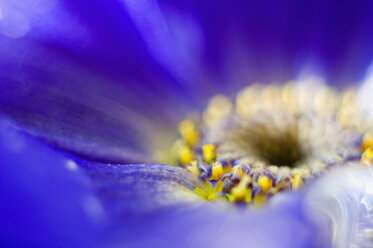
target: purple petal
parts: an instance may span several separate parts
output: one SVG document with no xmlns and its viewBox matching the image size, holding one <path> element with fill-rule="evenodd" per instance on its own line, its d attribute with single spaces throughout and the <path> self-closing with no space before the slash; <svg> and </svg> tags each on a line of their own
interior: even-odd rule
<svg viewBox="0 0 373 248">
<path fill-rule="evenodd" d="M 185 113 L 195 99 L 186 93 L 185 87 L 168 75 L 147 53 L 132 24 L 124 7 L 115 1 L 103 5 L 103 1 L 92 1 L 88 10 L 83 2 L 75 1 L 68 2 L 30 1 L 19 2 L 10 0 L 3 3 L 0 38 L 0 98 L 1 110 L 16 120 L 31 133 L 40 137 L 59 147 L 90 159 L 111 162 L 148 162 L 155 147 L 169 147 L 174 134 L 169 127 L 179 120 L 181 113 Z M 17 31 L 12 27 L 20 27 L 24 24 L 26 29 Z M 162 135 L 162 141 L 157 137 Z"/>
<path fill-rule="evenodd" d="M 295 1 L 233 1 L 176 1 L 160 0 L 160 5 L 163 12 L 172 11 L 182 16 L 193 16 L 203 33 L 204 40 L 203 61 L 204 68 L 209 70 L 210 74 L 215 76 L 214 82 L 219 82 L 232 91 L 242 88 L 243 84 L 256 81 L 269 82 L 282 82 L 299 77 L 306 71 L 325 77 L 328 82 L 335 85 L 345 85 L 361 80 L 373 57 L 373 48 L 369 45 L 373 40 L 373 36 L 371 32 L 371 24 L 373 20 L 373 4 L 369 1 L 362 0 L 351 2 L 327 1 L 299 2 Z"/>
<path fill-rule="evenodd" d="M 108 233 L 118 225 L 127 224 L 118 221 L 118 217 L 125 216 L 143 215 L 150 211 L 165 206 L 169 207 L 179 205 L 184 202 L 194 202 L 197 197 L 188 188 L 195 187 L 196 180 L 195 176 L 180 168 L 171 166 L 150 165 L 147 167 L 142 165 L 124 166 L 95 165 L 85 162 L 84 167 L 80 167 L 66 154 L 57 151 L 47 146 L 38 140 L 15 130 L 11 122 L 1 118 L 0 123 L 0 198 L 0 247 L 68 247 L 87 246 L 100 247 L 108 242 Z M 188 195 L 192 196 L 188 201 Z"/>
<path fill-rule="evenodd" d="M 110 162 L 149 161 L 151 152 L 156 144 L 160 147 L 170 145 L 166 142 L 173 139 L 173 132 L 165 133 L 166 128 L 173 123 L 171 116 L 165 113 L 167 109 L 159 108 L 158 99 L 150 97 L 141 98 L 131 92 L 128 87 L 103 78 L 82 69 L 77 63 L 57 54 L 52 53 L 32 43 L 28 43 L 23 53 L 24 57 L 8 55 L 0 56 L 1 61 L 0 86 L 0 111 L 14 118 L 32 133 L 62 148 L 86 157 L 90 159 L 97 159 Z M 13 42 L 7 42 L 4 52 L 11 50 L 18 45 Z M 154 135 L 164 135 L 164 145 Z M 177 104 L 170 104 L 177 108 Z M 175 111 L 179 113 L 184 111 Z M 39 59 L 40 55 L 43 59 Z"/>
<path fill-rule="evenodd" d="M 112 232 L 110 237 L 112 246 L 118 247 L 124 244 L 127 247 L 202 247 L 240 247 L 244 246 L 255 247 L 330 247 L 329 237 L 322 236 L 325 226 L 317 226 L 308 216 L 306 209 L 299 196 L 287 196 L 286 201 L 261 210 L 236 209 L 232 206 L 224 207 L 218 204 L 206 204 L 201 206 L 172 208 L 147 215 L 139 216 L 127 216 L 117 230 Z"/>
<path fill-rule="evenodd" d="M 113 222 L 122 221 L 129 216 L 136 216 L 167 207 L 168 208 L 174 205 L 197 202 L 201 203 L 202 199 L 193 192 L 197 186 L 201 187 L 201 183 L 195 175 L 182 168 L 170 165 L 148 164 L 107 165 L 101 164 L 94 164 L 90 162 L 78 161 L 78 164 L 84 168 L 91 181 L 93 186 L 109 211 L 108 212 L 111 216 Z"/>
<path fill-rule="evenodd" d="M 89 239 L 93 235 L 99 235 L 101 227 L 101 217 L 90 213 L 87 209 L 91 208 L 89 202 L 96 198 L 89 186 L 89 182 L 85 178 L 76 168 L 71 160 L 66 159 L 63 155 L 47 147 L 39 141 L 15 131 L 10 122 L 0 118 L 0 220 L 0 247 L 44 247 L 48 246 L 71 247 L 81 244 L 90 246 L 94 244 L 94 240 Z"/>
</svg>

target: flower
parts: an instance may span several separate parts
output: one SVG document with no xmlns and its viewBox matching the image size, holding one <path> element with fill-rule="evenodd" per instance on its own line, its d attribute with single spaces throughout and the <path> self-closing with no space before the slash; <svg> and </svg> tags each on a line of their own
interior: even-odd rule
<svg viewBox="0 0 373 248">
<path fill-rule="evenodd" d="M 371 3 L 360 1 L 352 3 L 292 3 L 240 1 L 234 3 L 201 1 L 178 2 L 147 0 L 80 1 L 58 0 L 5 0 L 0 2 L 0 162 L 0 245 L 7 247 L 175 247 L 243 247 L 339 247 L 352 246 L 371 247 L 372 235 L 371 170 L 360 166 L 352 166 L 333 170 L 298 191 L 278 194 L 264 207 L 257 209 L 245 209 L 221 202 L 211 204 L 198 196 L 195 189 L 205 190 L 204 182 L 184 168 L 156 163 L 157 151 L 169 150 L 177 138 L 177 123 L 194 111 L 201 111 L 216 92 L 229 96 L 255 81 L 283 83 L 291 79 L 302 80 L 315 73 L 337 88 L 362 80 L 372 56 L 370 25 L 372 20 Z M 206 163 L 213 163 L 220 154 L 209 142 L 202 149 Z M 216 164 L 213 179 L 221 178 L 223 165 Z M 185 165 L 189 165 L 193 151 L 184 150 Z M 197 144 L 198 137 L 186 134 L 186 143 Z M 369 96 L 363 98 L 363 105 L 369 110 Z M 361 89 L 365 94 L 371 85 L 369 81 Z M 261 185 L 268 185 L 268 179 L 263 179 Z"/>
</svg>

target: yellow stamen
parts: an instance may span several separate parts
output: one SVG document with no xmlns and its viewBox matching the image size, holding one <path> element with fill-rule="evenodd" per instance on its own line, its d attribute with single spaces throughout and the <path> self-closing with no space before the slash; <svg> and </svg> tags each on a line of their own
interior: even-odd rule
<svg viewBox="0 0 373 248">
<path fill-rule="evenodd" d="M 200 139 L 199 134 L 192 120 L 187 119 L 181 122 L 180 121 L 178 128 L 181 135 L 187 144 L 192 147 L 195 147 L 199 140 Z"/>
<path fill-rule="evenodd" d="M 303 180 L 300 174 L 295 174 L 293 178 L 290 179 L 291 185 L 292 183 L 292 188 L 293 190 L 297 190 L 301 185 L 303 182 Z"/>
<path fill-rule="evenodd" d="M 361 162 L 365 165 L 369 165 L 367 166 L 373 165 L 373 151 L 372 147 L 368 147 L 370 148 L 367 148 L 364 152 L 361 157 Z"/>
<path fill-rule="evenodd" d="M 185 147 L 182 147 L 179 153 L 179 160 L 181 164 L 181 165 L 185 166 L 194 160 L 194 155 L 193 151 L 187 146 L 183 146 Z"/>
<path fill-rule="evenodd" d="M 258 183 L 259 185 L 262 189 L 262 191 L 264 194 L 269 191 L 272 187 L 273 180 L 272 179 L 268 177 L 263 175 L 258 178 Z"/>
<path fill-rule="evenodd" d="M 219 162 L 215 162 L 212 166 L 212 175 L 210 179 L 211 180 L 220 180 L 220 179 L 224 173 L 224 171 L 221 163 Z"/>
<path fill-rule="evenodd" d="M 356 162 L 356 154 L 363 165 L 373 166 L 373 133 L 372 122 L 360 115 L 356 108 L 357 89 L 351 89 L 343 92 L 339 92 L 325 86 L 320 78 L 306 78 L 302 83 L 290 82 L 283 86 L 277 85 L 252 85 L 239 92 L 234 106 L 229 98 L 220 95 L 211 99 L 202 116 L 180 122 L 178 128 L 180 135 L 173 145 L 169 154 L 161 151 L 153 156 L 162 161 L 169 157 L 172 162 L 184 167 L 199 178 L 201 184 L 193 190 L 204 199 L 211 201 L 220 199 L 224 201 L 247 202 L 251 206 L 259 206 L 264 204 L 272 197 L 280 191 L 298 190 L 306 183 L 324 172 L 333 164 L 351 164 Z M 363 141 L 359 140 L 359 146 L 356 147 L 355 138 L 363 136 Z"/>
<path fill-rule="evenodd" d="M 209 164 L 215 161 L 216 159 L 217 154 L 216 147 L 212 144 L 207 144 L 202 146 L 203 156 L 205 160 L 205 162 Z"/>
<path fill-rule="evenodd" d="M 252 198 L 252 193 L 251 188 L 248 187 L 249 182 L 250 184 L 251 178 L 248 176 L 244 176 L 244 177 L 238 185 L 232 189 L 231 194 L 228 194 L 228 197 L 230 201 L 236 201 L 247 202 L 251 202 Z"/>
<path fill-rule="evenodd" d="M 373 146 L 373 134 L 372 132 L 369 132 L 365 133 L 363 137 L 362 150 L 365 151 L 369 148 L 372 148 Z"/>
</svg>

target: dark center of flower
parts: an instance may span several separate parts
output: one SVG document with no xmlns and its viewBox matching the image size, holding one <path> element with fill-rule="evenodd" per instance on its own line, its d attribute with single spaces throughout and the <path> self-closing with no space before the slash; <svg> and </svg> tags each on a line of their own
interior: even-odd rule
<svg viewBox="0 0 373 248">
<path fill-rule="evenodd" d="M 178 164 L 184 167 L 199 177 L 205 184 L 205 188 L 196 188 L 195 192 L 205 199 L 210 201 L 220 199 L 225 201 L 244 202 L 250 205 L 261 205 L 279 192 L 289 190 L 297 190 L 303 185 L 336 166 L 347 166 L 354 163 L 369 165 L 373 164 L 373 134 L 366 122 L 358 113 L 355 100 L 356 94 L 354 89 L 337 92 L 331 88 L 316 86 L 312 84 L 297 85 L 289 84 L 284 86 L 271 85 L 267 86 L 259 85 L 250 86 L 239 93 L 234 104 L 227 98 L 223 96 L 217 96 L 212 98 L 200 119 L 187 119 L 179 124 L 180 139 L 176 141 L 172 149 Z"/>
<path fill-rule="evenodd" d="M 305 158 L 306 154 L 305 150 L 299 142 L 297 129 L 292 126 L 287 127 L 283 130 L 275 130 L 275 124 L 271 123 L 265 124 L 257 124 L 247 127 L 238 128 L 233 135 L 233 140 L 239 145 L 241 149 L 246 150 L 250 153 L 257 154 L 258 158 L 269 164 L 283 166 L 295 167 L 301 163 Z"/>
</svg>

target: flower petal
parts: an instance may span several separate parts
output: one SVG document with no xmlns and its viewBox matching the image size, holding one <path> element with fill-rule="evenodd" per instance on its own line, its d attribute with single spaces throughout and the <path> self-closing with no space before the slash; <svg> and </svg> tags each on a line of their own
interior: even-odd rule
<svg viewBox="0 0 373 248">
<path fill-rule="evenodd" d="M 320 180 L 315 182 L 309 189 L 307 200 L 313 218 L 324 225 L 329 221 L 331 228 L 325 230 L 325 235 L 329 235 L 332 239 L 333 247 L 371 247 L 373 244 L 372 240 L 373 224 L 372 213 L 373 215 L 373 169 L 361 166 L 350 166 L 336 169 L 326 175 Z"/>
<path fill-rule="evenodd" d="M 263 2 L 253 1 L 202 1 L 194 0 L 185 2 L 161 0 L 159 4 L 163 12 L 173 11 L 182 16 L 192 16 L 203 32 L 204 43 L 203 60 L 204 70 L 214 77 L 213 81 L 222 84 L 226 87 L 225 92 L 229 90 L 236 91 L 249 82 L 282 82 L 299 77 L 305 70 L 326 78 L 327 82 L 336 85 L 345 85 L 361 80 L 366 69 L 372 61 L 373 50 L 369 44 L 373 42 L 373 37 L 370 31 L 370 24 L 373 20 L 372 3 L 364 0 L 351 2 L 321 1 L 304 2 L 284 1 L 267 1 Z"/>
<path fill-rule="evenodd" d="M 0 220 L 0 246 L 12 247 L 16 246 L 29 247 L 48 247 L 52 246 L 71 247 L 82 246 L 105 247 L 108 241 L 107 232 L 119 225 L 126 224 L 123 218 L 119 223 L 118 217 L 129 216 L 141 216 L 158 208 L 175 206 L 189 202 L 202 201 L 187 188 L 192 188 L 198 185 L 197 178 L 186 170 L 172 166 L 152 165 L 148 167 L 144 165 L 113 166 L 80 161 L 82 168 L 68 155 L 57 151 L 47 146 L 38 140 L 15 130 L 14 126 L 8 120 L 0 118 L 0 156 L 1 160 L 0 175 Z"/>
<path fill-rule="evenodd" d="M 330 243 L 320 234 L 324 229 L 314 223 L 307 217 L 307 213 L 299 195 L 287 196 L 286 201 L 261 210 L 235 209 L 232 205 L 224 207 L 218 204 L 208 204 L 197 206 L 171 208 L 148 215 L 138 216 L 127 216 L 123 218 L 117 230 L 110 234 L 111 244 L 116 247 L 124 244 L 128 247 L 202 247 L 240 247 L 248 245 L 252 247 L 330 247 Z"/>
<path fill-rule="evenodd" d="M 57 146 L 92 159 L 97 159 L 108 162 L 149 161 L 152 149 L 156 145 L 160 147 L 168 145 L 167 141 L 173 139 L 174 132 L 165 133 L 165 129 L 172 123 L 172 114 L 167 114 L 168 108 L 163 109 L 156 98 L 146 95 L 142 98 L 135 94 L 126 86 L 113 82 L 81 69 L 79 65 L 64 57 L 49 52 L 42 48 L 29 44 L 23 54 L 24 58 L 16 54 L 13 59 L 9 56 L 1 56 L 0 69 L 0 85 L 1 91 L 0 95 L 1 111 L 7 114 L 26 127 L 32 133 L 47 140 Z M 11 51 L 15 43 L 6 43 Z M 163 143 L 154 135 L 164 136 Z M 42 61 L 38 60 L 39 56 L 45 57 Z M 178 104 L 174 104 L 176 110 Z M 179 113 L 184 111 L 175 111 Z"/>
<path fill-rule="evenodd" d="M 78 244 L 92 246 L 95 242 L 89 238 L 100 233 L 102 217 L 91 213 L 86 209 L 92 207 L 86 204 L 92 199 L 96 199 L 84 175 L 76 169 L 76 164 L 59 153 L 36 140 L 15 131 L 10 122 L 0 117 L 0 220 L 0 247 L 48 247 L 52 246 L 73 247 Z"/>
<path fill-rule="evenodd" d="M 138 164 L 112 165 L 96 164 L 85 161 L 78 161 L 78 164 L 85 169 L 98 195 L 105 205 L 114 222 L 120 217 L 132 216 L 143 215 L 150 211 L 154 211 L 161 208 L 188 203 L 190 204 L 194 203 L 201 204 L 202 200 L 193 191 L 197 186 L 201 187 L 202 183 L 195 175 L 184 169 L 176 166 L 155 164 Z"/>
<path fill-rule="evenodd" d="M 148 55 L 132 24 L 124 7 L 115 1 L 105 4 L 99 0 L 90 2 L 92 9 L 87 9 L 83 1 L 24 1 L 21 5 L 17 1 L 5 0 L 2 4 L 2 12 L 0 36 L 0 92 L 1 111 L 14 118 L 32 133 L 47 140 L 57 146 L 80 155 L 86 158 L 109 162 L 149 162 L 155 146 L 168 148 L 174 135 L 168 128 L 180 119 L 179 115 L 189 109 L 195 99 L 186 93 L 186 88 L 171 77 Z M 23 22 L 27 22 L 25 30 L 15 30 L 11 35 L 12 27 L 21 27 Z"/>
</svg>

